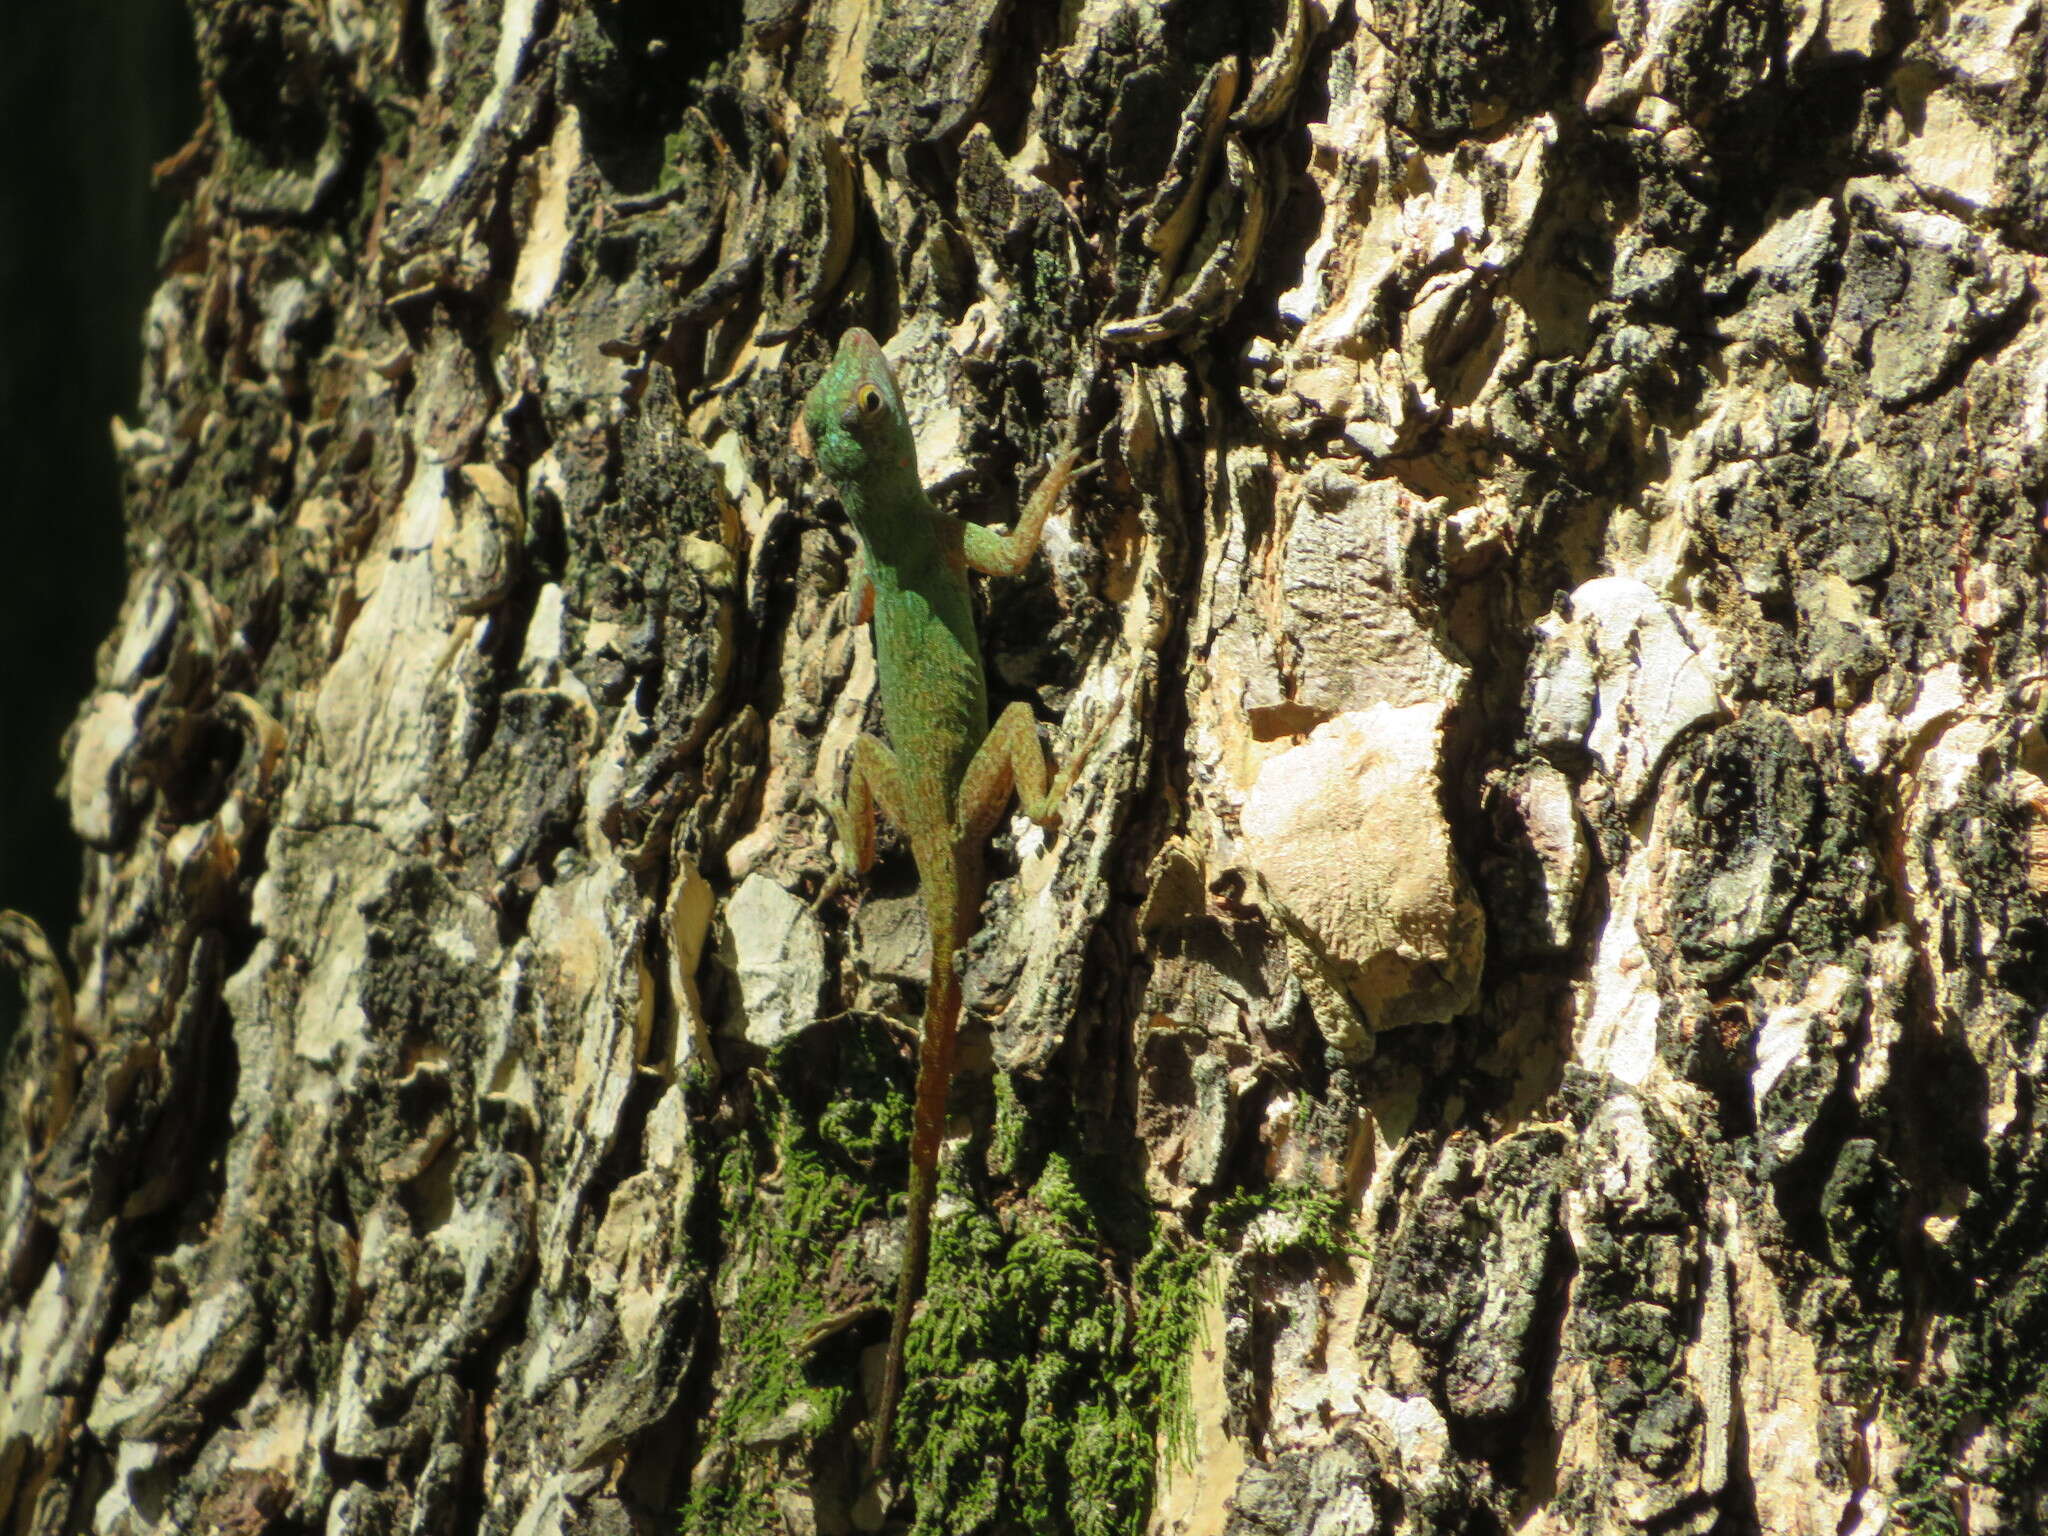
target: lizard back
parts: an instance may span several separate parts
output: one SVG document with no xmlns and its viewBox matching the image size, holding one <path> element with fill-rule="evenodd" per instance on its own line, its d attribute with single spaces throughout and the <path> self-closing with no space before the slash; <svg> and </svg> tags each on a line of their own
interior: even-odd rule
<svg viewBox="0 0 2048 1536">
<path fill-rule="evenodd" d="M 898 559 L 867 545 L 868 567 L 876 587 L 873 629 L 885 730 L 901 764 L 907 792 L 942 809 L 946 824 L 954 821 L 956 792 L 965 768 L 988 731 L 986 683 L 976 635 L 957 521 L 927 508 L 921 513 L 928 526 L 920 549 Z"/>
</svg>

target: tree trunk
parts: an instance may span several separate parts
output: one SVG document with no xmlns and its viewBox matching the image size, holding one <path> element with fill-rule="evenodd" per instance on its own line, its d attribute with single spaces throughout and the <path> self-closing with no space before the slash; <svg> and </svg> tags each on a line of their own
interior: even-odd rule
<svg viewBox="0 0 2048 1536">
<path fill-rule="evenodd" d="M 2035 1104 L 2048 996 L 2048 739 L 2043 739 L 2048 29 L 2029 0 L 1615 0 L 1198 0 L 1042 5 L 991 0 L 755 0 L 708 23 L 649 0 L 393 5 L 217 0 L 195 6 L 208 110 L 188 150 L 126 463 L 131 584 L 67 749 L 70 824 L 89 849 L 83 918 L 62 962 L 25 921 L 0 930 L 29 987 L 0 1146 L 0 1525 L 11 1531 L 1223 1533 L 2028 1531 L 2048 1523 L 2048 1180 Z M 929 946 L 904 850 L 831 900 L 829 795 L 878 710 L 869 638 L 844 601 L 851 537 L 789 429 L 832 340 L 854 323 L 887 337 L 938 499 L 996 524 L 1070 435 L 1096 460 L 1027 575 L 982 592 L 993 695 L 1035 703 L 1056 756 L 1095 743 L 1057 831 L 1006 824 L 966 974 L 967 1044 L 891 1476 L 860 1471 L 901 1238 L 912 1039 Z"/>
</svg>

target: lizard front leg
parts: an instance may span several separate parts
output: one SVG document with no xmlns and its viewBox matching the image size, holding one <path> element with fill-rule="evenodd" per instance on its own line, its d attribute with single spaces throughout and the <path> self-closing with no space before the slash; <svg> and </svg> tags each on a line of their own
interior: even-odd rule
<svg viewBox="0 0 2048 1536">
<path fill-rule="evenodd" d="M 1028 500 L 1015 528 L 1006 534 L 973 522 L 963 525 L 963 553 L 968 567 L 988 575 L 1015 576 L 1023 572 L 1038 546 L 1045 521 L 1071 479 L 1095 466 L 1091 465 L 1077 470 L 1078 448 L 1069 448 L 1056 460 Z"/>
<path fill-rule="evenodd" d="M 864 548 L 857 547 L 847 590 L 850 624 L 855 627 L 870 621 L 874 612 L 876 593 L 870 572 L 868 558 Z"/>
</svg>

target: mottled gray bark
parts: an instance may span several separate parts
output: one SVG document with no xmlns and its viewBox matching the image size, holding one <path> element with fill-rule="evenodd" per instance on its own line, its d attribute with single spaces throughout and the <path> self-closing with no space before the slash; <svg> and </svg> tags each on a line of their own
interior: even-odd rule
<svg viewBox="0 0 2048 1536">
<path fill-rule="evenodd" d="M 60 960 L 26 924 L 0 926 L 30 991 L 0 1145 L 0 1522 L 17 1531 L 1273 1532 L 2032 1531 L 2048 1520 L 2040 1080 L 2048 970 L 2041 433 L 2048 414 L 2048 29 L 2034 0 L 1625 0 L 1621 3 L 763 0 L 706 24 L 642 0 L 370 7 L 221 0 L 197 9 L 210 108 L 188 154 L 126 460 L 132 584 L 68 749 L 70 822 L 90 849 L 84 919 Z M 1006 826 L 967 972 L 969 1044 L 893 1480 L 865 1488 L 857 1466 L 899 1245 L 909 1041 L 927 944 L 900 850 L 850 897 L 814 906 L 832 855 L 818 798 L 876 713 L 871 652 L 844 605 L 848 534 L 787 434 L 831 338 L 855 322 L 891 339 L 930 481 L 962 513 L 998 523 L 1070 429 L 1100 461 L 1025 578 L 985 589 L 993 690 L 1038 704 L 1057 752 L 1103 729 L 1057 833 Z"/>
</svg>

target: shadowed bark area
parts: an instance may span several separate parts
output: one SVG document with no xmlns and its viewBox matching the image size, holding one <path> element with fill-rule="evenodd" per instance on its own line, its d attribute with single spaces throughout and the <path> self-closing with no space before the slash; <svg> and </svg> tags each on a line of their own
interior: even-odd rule
<svg viewBox="0 0 2048 1536">
<path fill-rule="evenodd" d="M 65 814 L 86 851 L 85 919 L 68 939 L 0 918 L 26 1000 L 0 1124 L 0 1526 L 19 1531 L 918 1533 L 922 1536 L 2031 1531 L 2048 1518 L 2044 1161 L 2034 1109 L 2048 999 L 2048 740 L 2043 740 L 2048 38 L 2031 3 L 1734 2 L 756 0 L 689 23 L 649 0 L 376 6 L 216 0 L 193 14 L 207 96 L 145 333 L 144 392 L 124 430 L 130 585 L 66 748 Z M 1096 742 L 1057 831 L 999 827 L 981 929 L 962 955 L 965 1046 L 891 1478 L 860 1472 L 901 1246 L 908 1098 L 928 943 L 906 850 L 831 900 L 828 790 L 878 711 L 843 516 L 789 437 L 803 393 L 850 324 L 884 337 L 941 505 L 1000 525 L 1071 434 L 1095 461 L 1026 574 L 981 588 L 992 701 L 1031 703 L 1057 755 Z"/>
</svg>

